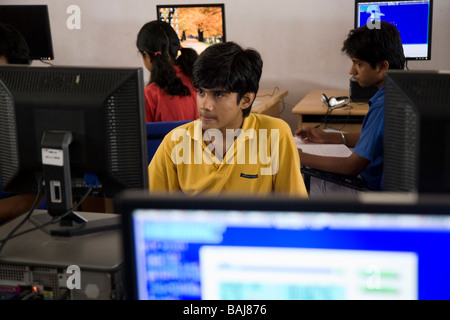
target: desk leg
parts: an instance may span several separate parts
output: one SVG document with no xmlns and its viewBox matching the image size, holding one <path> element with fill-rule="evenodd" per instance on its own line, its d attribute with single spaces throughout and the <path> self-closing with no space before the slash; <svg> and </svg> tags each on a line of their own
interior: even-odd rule
<svg viewBox="0 0 450 320">
<path fill-rule="evenodd" d="M 302 115 L 299 115 L 298 118 L 298 128 L 301 128 L 303 124 L 303 119 Z"/>
</svg>

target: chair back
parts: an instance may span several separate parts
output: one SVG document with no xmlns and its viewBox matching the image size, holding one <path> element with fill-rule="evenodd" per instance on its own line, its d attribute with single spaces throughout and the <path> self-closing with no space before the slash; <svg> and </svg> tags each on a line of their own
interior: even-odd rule
<svg viewBox="0 0 450 320">
<path fill-rule="evenodd" d="M 146 123 L 147 141 L 148 162 L 149 164 L 151 160 L 156 151 L 166 134 L 170 132 L 173 129 L 179 126 L 192 121 L 193 120 L 183 120 L 179 121 L 172 121 L 154 122 L 150 122 Z"/>
</svg>

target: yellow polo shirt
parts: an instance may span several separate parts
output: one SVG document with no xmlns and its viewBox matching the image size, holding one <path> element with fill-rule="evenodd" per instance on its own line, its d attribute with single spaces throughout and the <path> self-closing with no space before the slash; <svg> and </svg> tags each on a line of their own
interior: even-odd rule
<svg viewBox="0 0 450 320">
<path fill-rule="evenodd" d="M 295 196 L 307 197 L 307 193 L 300 170 L 300 161 L 298 151 L 288 124 L 281 119 L 252 113 L 244 119 L 242 130 L 239 134 L 233 133 L 237 136 L 222 160 L 213 155 L 204 142 L 201 121 L 197 120 L 178 127 L 167 134 L 157 150 L 149 166 L 149 191 L 166 192 L 176 192 L 181 191 L 187 194 L 196 194 L 204 192 L 215 194 L 221 193 L 254 194 L 261 194 L 274 193 Z"/>
</svg>

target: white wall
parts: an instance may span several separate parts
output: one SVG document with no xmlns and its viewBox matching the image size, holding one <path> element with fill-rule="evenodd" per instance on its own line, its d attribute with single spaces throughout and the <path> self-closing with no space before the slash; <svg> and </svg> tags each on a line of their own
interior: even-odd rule
<svg viewBox="0 0 450 320">
<path fill-rule="evenodd" d="M 291 112 L 292 107 L 312 89 L 348 89 L 348 70 L 350 65 L 348 58 L 341 53 L 340 48 L 349 30 L 353 27 L 354 13 L 354 0 L 219 0 L 215 2 L 225 3 L 226 27 L 227 40 L 234 41 L 246 47 L 253 47 L 262 54 L 264 65 L 261 88 L 269 88 L 278 87 L 290 90 L 282 116 L 294 129 L 297 125 L 297 118 Z M 136 35 L 142 25 L 148 21 L 156 19 L 156 4 L 214 3 L 210 0 L 64 0 L 0 0 L 0 4 L 48 4 L 49 8 L 55 57 L 53 65 L 120 66 L 143 66 L 135 45 Z M 435 0 L 433 31 L 432 61 L 408 62 L 409 69 L 443 69 L 450 70 L 450 18 L 450 0 Z M 81 30 L 69 30 L 65 24 L 70 15 L 66 11 L 70 5 L 78 5 L 81 10 Z"/>
</svg>

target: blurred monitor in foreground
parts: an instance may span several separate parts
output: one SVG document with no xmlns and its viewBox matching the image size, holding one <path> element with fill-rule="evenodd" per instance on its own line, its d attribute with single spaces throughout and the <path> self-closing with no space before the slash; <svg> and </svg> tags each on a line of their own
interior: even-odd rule
<svg viewBox="0 0 450 320">
<path fill-rule="evenodd" d="M 129 297 L 133 299 L 275 300 L 414 299 L 449 299 L 450 261 L 448 250 L 450 243 L 450 198 L 417 199 L 413 194 L 397 201 L 373 203 L 364 201 L 329 200 L 321 201 L 275 198 L 200 197 L 194 198 L 144 195 L 133 193 L 124 193 L 119 200 L 119 211 L 124 219 L 124 249 Z"/>
</svg>

